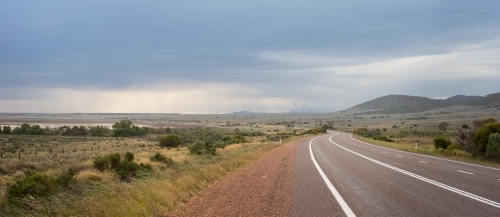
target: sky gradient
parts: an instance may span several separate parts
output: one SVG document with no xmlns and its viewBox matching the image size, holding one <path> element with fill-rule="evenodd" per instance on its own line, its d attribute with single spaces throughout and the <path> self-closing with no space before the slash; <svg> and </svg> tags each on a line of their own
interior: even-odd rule
<svg viewBox="0 0 500 217">
<path fill-rule="evenodd" d="M 226 113 L 243 110 L 258 112 L 330 112 L 342 110 L 375 98 L 390 94 L 418 95 L 433 98 L 444 98 L 459 94 L 470 95 L 484 95 L 500 91 L 500 1 L 358 1 L 184 1 L 62 1 L 0 1 L 0 112 L 103 112 Z"/>
</svg>

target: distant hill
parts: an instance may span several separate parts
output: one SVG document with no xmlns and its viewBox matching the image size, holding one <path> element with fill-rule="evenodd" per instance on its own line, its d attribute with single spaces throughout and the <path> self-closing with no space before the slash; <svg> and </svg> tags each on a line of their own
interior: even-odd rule
<svg viewBox="0 0 500 217">
<path fill-rule="evenodd" d="M 484 97 L 477 98 L 470 101 L 468 101 L 465 103 L 466 105 L 475 106 L 500 106 L 500 92 L 498 93 L 490 94 Z"/>
<path fill-rule="evenodd" d="M 241 115 L 245 115 L 258 114 L 265 114 L 265 112 L 259 112 L 243 111 L 236 111 L 229 114 Z"/>
<path fill-rule="evenodd" d="M 450 97 L 444 100 L 447 102 L 463 102 L 470 101 L 476 99 L 483 98 L 480 96 L 471 96 L 459 95 L 455 95 L 457 96 Z"/>
<path fill-rule="evenodd" d="M 445 99 L 432 99 L 424 97 L 403 95 L 390 95 L 377 98 L 355 106 L 341 112 L 347 112 L 373 114 L 390 114 L 413 113 L 422 112 L 430 110 L 460 105 L 477 106 L 500 106 L 500 93 L 494 93 L 496 94 L 491 94 L 484 97 L 480 96 L 472 96 L 458 95 Z"/>
</svg>

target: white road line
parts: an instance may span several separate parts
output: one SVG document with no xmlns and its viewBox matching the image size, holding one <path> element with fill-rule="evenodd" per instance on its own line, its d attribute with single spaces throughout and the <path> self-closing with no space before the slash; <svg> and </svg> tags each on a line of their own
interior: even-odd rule
<svg viewBox="0 0 500 217">
<path fill-rule="evenodd" d="M 427 164 L 429 163 L 422 161 L 418 161 L 421 163 Z"/>
<path fill-rule="evenodd" d="M 311 158 L 313 162 L 324 181 L 343 210 L 348 217 L 354 217 L 356 216 L 345 201 L 330 181 L 322 170 L 317 162 L 314 157 L 312 150 L 312 143 L 315 139 L 320 137 L 316 137 L 310 141 L 309 147 Z"/>
<path fill-rule="evenodd" d="M 459 172 L 468 174 L 473 175 L 473 173 L 468 172 L 460 170 L 456 170 Z"/>
<path fill-rule="evenodd" d="M 500 203 L 479 196 L 459 189 L 452 187 L 436 181 L 418 175 L 407 171 L 376 160 L 363 155 L 346 148 L 332 141 L 331 138 L 334 136 L 330 136 L 329 141 L 333 144 L 345 150 L 375 163 L 396 171 L 426 182 L 442 188 L 456 193 L 472 199 L 492 206 L 498 208 L 500 208 Z"/>
<path fill-rule="evenodd" d="M 400 157 L 401 159 L 402 156 L 397 155 L 397 157 Z"/>
<path fill-rule="evenodd" d="M 385 153 L 387 152 L 383 152 L 381 153 Z"/>
<path fill-rule="evenodd" d="M 496 168 L 485 166 L 474 164 L 468 163 L 452 160 L 436 157 L 420 154 L 409 152 L 402 151 L 385 147 L 381 146 L 378 146 L 358 140 L 352 137 L 352 134 L 349 134 L 351 139 L 352 139 L 359 142 L 373 146 L 390 150 L 407 154 L 417 155 L 419 156 L 437 159 L 445 161 L 453 162 L 462 164 L 474 166 L 484 168 L 496 170 L 500 171 L 500 169 L 498 168 Z"/>
</svg>

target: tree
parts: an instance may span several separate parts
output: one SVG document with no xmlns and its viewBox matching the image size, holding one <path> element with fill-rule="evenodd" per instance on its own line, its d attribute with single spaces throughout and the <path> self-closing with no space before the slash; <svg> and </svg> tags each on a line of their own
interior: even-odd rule
<svg viewBox="0 0 500 217">
<path fill-rule="evenodd" d="M 434 139 L 434 144 L 436 149 L 442 148 L 443 149 L 447 149 L 448 146 L 451 145 L 451 141 L 449 139 L 441 138 L 443 137 L 438 137 Z"/>
<path fill-rule="evenodd" d="M 460 129 L 459 128 L 457 137 L 456 139 L 458 143 L 462 148 L 464 150 L 467 152 L 471 153 L 474 151 L 474 147 L 473 140 L 475 131 L 473 130 L 464 129 Z"/>
<path fill-rule="evenodd" d="M 127 119 L 125 119 L 118 122 L 117 122 L 112 126 L 113 130 L 113 136 L 127 137 L 128 136 L 137 136 L 144 135 L 146 134 L 146 130 L 144 127 L 140 127 L 135 125 L 133 125 L 132 121 Z"/>
<path fill-rule="evenodd" d="M 499 162 L 500 162 L 500 133 L 494 133 L 489 135 L 489 138 L 486 152 L 486 156 L 490 158 Z"/>
<path fill-rule="evenodd" d="M 476 156 L 484 156 L 486 152 L 490 134 L 496 133 L 500 133 L 500 123 L 492 123 L 494 124 L 489 124 L 475 132 L 473 140 L 474 148 L 473 155 Z"/>
<path fill-rule="evenodd" d="M 181 143 L 181 141 L 179 137 L 175 135 L 169 135 L 165 136 L 160 140 L 159 145 L 161 147 L 178 147 Z"/>
<path fill-rule="evenodd" d="M 102 137 L 106 135 L 107 134 L 109 134 L 110 130 L 109 128 L 102 126 L 96 126 L 94 127 L 90 127 L 90 135 L 93 136 Z"/>
<path fill-rule="evenodd" d="M 439 130 L 443 131 L 447 131 L 447 129 L 449 125 L 449 123 L 445 122 L 441 122 L 438 127 L 439 129 Z"/>
<path fill-rule="evenodd" d="M 11 134 L 12 132 L 11 127 L 9 126 L 3 126 L 1 133 L 2 134 Z"/>
</svg>

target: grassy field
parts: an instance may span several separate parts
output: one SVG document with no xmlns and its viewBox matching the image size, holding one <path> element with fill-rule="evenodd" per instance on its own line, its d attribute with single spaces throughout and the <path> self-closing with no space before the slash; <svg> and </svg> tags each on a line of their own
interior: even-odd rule
<svg viewBox="0 0 500 217">
<path fill-rule="evenodd" d="M 211 183 L 256 160 L 269 151 L 281 145 L 280 143 L 267 143 L 255 142 L 231 145 L 223 149 L 218 149 L 216 156 L 204 155 L 200 156 L 190 155 L 186 147 L 171 149 L 159 148 L 154 141 L 156 137 L 138 138 L 77 138 L 52 136 L 48 137 L 24 136 L 7 136 L 2 138 L 6 147 L 15 146 L 23 150 L 20 161 L 15 154 L 6 154 L 4 159 L 0 159 L 1 183 L 0 216 L 163 216 L 168 212 L 175 210 L 179 204 L 184 202 Z M 79 171 L 75 177 L 76 181 L 69 186 L 48 197 L 26 197 L 12 201 L 8 199 L 6 193 L 7 187 L 25 176 L 24 171 L 34 171 L 52 176 L 56 176 L 64 172 L 68 167 Z M 121 180 L 115 172 L 108 170 L 101 172 L 92 167 L 95 157 L 113 153 L 119 153 L 123 155 L 126 151 L 134 153 L 134 162 L 151 165 L 151 172 L 142 174 L 128 181 Z M 172 159 L 175 165 L 167 165 L 163 163 L 150 161 L 150 157 L 156 153 L 160 153 Z M 61 148 L 65 149 L 64 155 Z"/>
</svg>

